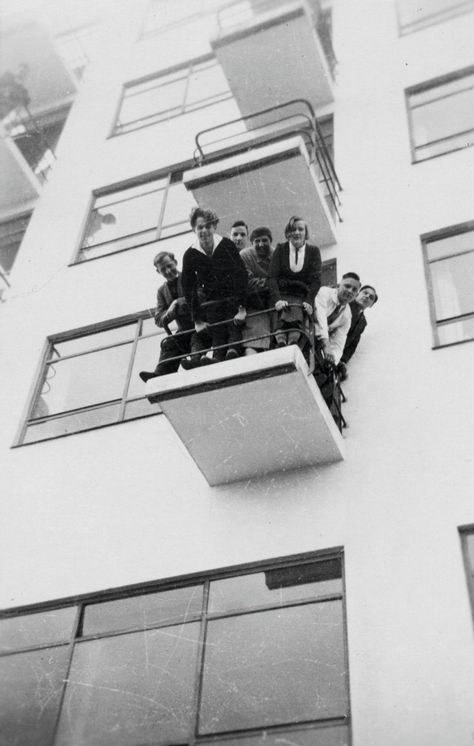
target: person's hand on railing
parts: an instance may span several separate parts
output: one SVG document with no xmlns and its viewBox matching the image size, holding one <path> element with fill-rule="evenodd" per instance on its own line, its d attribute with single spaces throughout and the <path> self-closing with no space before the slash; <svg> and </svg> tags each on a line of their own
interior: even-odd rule
<svg viewBox="0 0 474 746">
<path fill-rule="evenodd" d="M 347 379 L 348 375 L 347 371 L 347 367 L 345 363 L 341 362 L 340 361 L 336 368 L 336 371 L 339 376 L 339 378 L 341 382 Z"/>
<path fill-rule="evenodd" d="M 242 306 L 239 306 L 237 313 L 234 315 L 233 319 L 234 325 L 238 326 L 239 327 L 244 326 L 246 322 L 247 313 L 246 309 Z"/>
<path fill-rule="evenodd" d="M 275 304 L 275 310 L 279 312 L 286 308 L 288 308 L 288 302 L 284 300 L 278 300 Z"/>
<path fill-rule="evenodd" d="M 195 332 L 198 334 L 204 332 L 208 329 L 208 325 L 207 322 L 201 321 L 195 321 L 194 328 L 195 326 Z"/>
<path fill-rule="evenodd" d="M 313 308 L 310 303 L 306 302 L 303 302 L 302 305 L 303 310 L 308 316 L 312 316 L 313 312 Z"/>
</svg>

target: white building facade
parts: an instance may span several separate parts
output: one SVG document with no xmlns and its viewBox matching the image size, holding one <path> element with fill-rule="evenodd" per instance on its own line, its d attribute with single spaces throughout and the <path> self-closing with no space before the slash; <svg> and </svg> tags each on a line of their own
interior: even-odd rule
<svg viewBox="0 0 474 746">
<path fill-rule="evenodd" d="M 59 18 L 14 17 L 3 29 L 10 44 L 0 63 L 29 93 L 29 138 L 62 120 L 53 148 L 37 134 L 34 156 L 15 133 L 12 117 L 19 107 L 2 110 L 0 237 L 3 285 L 1 308 L 2 496 L 0 675 L 5 681 L 0 744 L 36 745 L 213 743 L 246 746 L 285 740 L 303 746 L 469 746 L 474 736 L 472 591 L 474 567 L 472 392 L 474 297 L 473 3 L 432 1 L 422 12 L 412 0 L 220 3 L 163 1 L 105 4 L 99 14 L 68 25 Z M 159 278 L 152 265 L 156 252 L 170 250 L 180 259 L 193 239 L 187 218 L 194 204 L 218 210 L 222 235 L 241 217 L 252 227 L 268 224 L 277 243 L 291 214 L 303 214 L 327 267 L 356 272 L 380 294 L 344 384 L 344 459 L 297 469 L 282 468 L 211 487 L 157 403 L 150 403 L 137 373 L 156 364 L 161 336 L 152 318 Z M 281 409 L 290 422 L 297 405 L 285 388 L 280 400 L 245 382 L 237 394 L 243 407 L 264 409 L 269 422 L 265 437 L 257 441 L 243 418 L 221 436 L 265 454 L 282 433 L 271 427 Z M 206 449 L 218 435 L 196 425 L 205 412 L 183 398 L 183 415 Z M 307 448 L 295 425 L 287 451 Z M 81 62 L 69 52 L 84 48 L 91 43 Z"/>
</svg>

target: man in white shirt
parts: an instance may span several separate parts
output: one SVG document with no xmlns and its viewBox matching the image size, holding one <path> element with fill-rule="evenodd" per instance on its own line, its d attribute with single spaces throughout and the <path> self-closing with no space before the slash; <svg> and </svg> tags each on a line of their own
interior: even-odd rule
<svg viewBox="0 0 474 746">
<path fill-rule="evenodd" d="M 316 338 L 320 341 L 326 362 L 334 366 L 338 364 L 342 356 L 352 317 L 349 303 L 353 301 L 359 292 L 361 284 L 359 276 L 352 271 L 344 274 L 337 288 L 322 286 L 316 296 L 315 305 Z"/>
</svg>

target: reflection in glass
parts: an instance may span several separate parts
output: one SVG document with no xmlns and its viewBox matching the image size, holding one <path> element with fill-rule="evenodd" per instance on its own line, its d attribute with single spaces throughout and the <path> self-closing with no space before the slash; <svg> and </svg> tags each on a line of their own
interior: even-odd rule
<svg viewBox="0 0 474 746">
<path fill-rule="evenodd" d="M 430 268 L 437 319 L 448 318 L 474 312 L 474 249 L 472 252 L 439 260 L 430 264 Z"/>
<path fill-rule="evenodd" d="M 439 345 L 446 345 L 467 340 L 474 339 L 474 316 L 459 321 L 447 324 L 439 325 L 437 331 L 438 331 Z"/>
<path fill-rule="evenodd" d="M 63 682 L 66 677 L 69 652 L 67 644 L 66 646 L 9 655 L 0 658 L 0 710 L 1 714 L 0 741 L 3 746 L 37 746 L 51 743 L 63 686 Z"/>
<path fill-rule="evenodd" d="M 56 413 L 68 411 L 104 402 L 109 402 L 122 398 L 128 364 L 130 359 L 132 346 L 129 342 L 125 344 L 85 354 L 77 357 L 55 361 L 46 366 L 45 379 L 41 395 L 50 415 Z M 38 416 L 35 409 L 33 417 Z"/>
<path fill-rule="evenodd" d="M 134 627 L 143 628 L 162 623 L 181 621 L 201 613 L 202 609 L 203 595 L 202 586 L 191 586 L 154 593 L 87 605 L 85 609 L 82 632 L 83 636 L 98 634 L 103 632 L 130 628 Z"/>
<path fill-rule="evenodd" d="M 209 612 L 221 612 L 270 604 L 279 605 L 293 600 L 316 597 L 322 595 L 342 592 L 342 584 L 340 563 L 338 559 L 333 559 L 314 563 L 304 564 L 257 573 L 213 581 L 210 585 Z"/>
<path fill-rule="evenodd" d="M 468 251 L 474 250 L 474 230 L 469 230 L 427 242 L 427 255 L 429 262 L 442 257 L 449 256 Z"/>
<path fill-rule="evenodd" d="M 344 660 L 342 605 L 340 601 L 331 601 L 208 621 L 199 730 L 202 734 L 324 718 L 344 716 L 347 712 L 346 672 Z"/>
<path fill-rule="evenodd" d="M 76 614 L 76 606 L 66 608 L 5 618 L 0 620 L 0 653 L 24 647 L 32 647 L 38 645 L 69 640 L 72 635 L 72 630 Z"/>
<path fill-rule="evenodd" d="M 336 725 L 313 728 L 301 729 L 293 729 L 289 731 L 278 730 L 262 731 L 252 735 L 236 738 L 224 738 L 202 743 L 212 744 L 212 746 L 349 746 L 350 742 L 348 728 L 343 725 Z"/>
<path fill-rule="evenodd" d="M 133 746 L 137 744 L 182 743 L 192 736 L 193 724 L 193 701 L 198 645 L 199 623 L 185 625 L 82 642 L 76 645 L 62 709 L 55 746 Z"/>
</svg>

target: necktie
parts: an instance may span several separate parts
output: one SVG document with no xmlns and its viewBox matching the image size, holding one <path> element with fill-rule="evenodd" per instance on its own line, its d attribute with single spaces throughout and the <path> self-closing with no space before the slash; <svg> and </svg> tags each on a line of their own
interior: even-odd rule
<svg viewBox="0 0 474 746">
<path fill-rule="evenodd" d="M 330 314 L 327 318 L 327 321 L 328 325 L 332 324 L 338 317 L 344 307 L 342 304 L 337 304 L 333 311 Z"/>
</svg>

